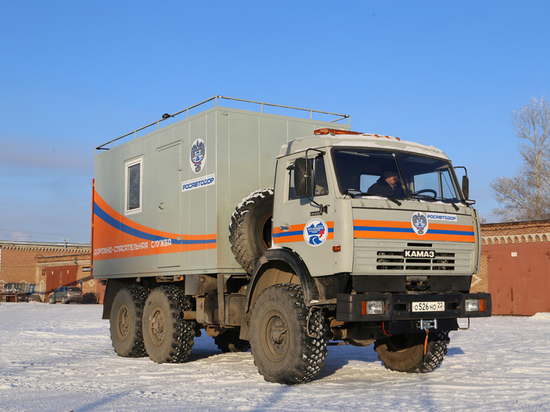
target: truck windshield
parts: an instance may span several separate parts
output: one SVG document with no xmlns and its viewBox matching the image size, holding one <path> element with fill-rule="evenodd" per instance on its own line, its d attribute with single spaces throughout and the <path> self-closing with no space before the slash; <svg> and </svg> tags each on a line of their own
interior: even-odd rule
<svg viewBox="0 0 550 412">
<path fill-rule="evenodd" d="M 354 149 L 334 149 L 333 157 L 340 188 L 343 194 L 367 196 L 379 196 L 398 199 L 414 198 L 435 201 L 460 202 L 458 186 L 450 163 L 444 160 L 413 154 L 352 148 Z"/>
</svg>

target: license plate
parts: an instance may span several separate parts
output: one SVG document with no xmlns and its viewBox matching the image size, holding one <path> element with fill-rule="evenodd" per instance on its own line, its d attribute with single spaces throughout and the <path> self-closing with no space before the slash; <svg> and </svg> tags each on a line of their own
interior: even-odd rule
<svg viewBox="0 0 550 412">
<path fill-rule="evenodd" d="M 427 312 L 444 311 L 445 309 L 445 303 L 442 301 L 436 301 L 434 302 L 413 302 L 412 305 L 412 312 Z"/>
</svg>

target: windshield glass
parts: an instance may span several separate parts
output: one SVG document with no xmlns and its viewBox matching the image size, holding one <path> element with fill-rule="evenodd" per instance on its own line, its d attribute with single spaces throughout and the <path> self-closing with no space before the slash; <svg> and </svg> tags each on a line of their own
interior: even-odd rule
<svg viewBox="0 0 550 412">
<path fill-rule="evenodd" d="M 354 149 L 334 149 L 333 155 L 336 172 L 342 193 L 367 196 L 380 196 L 398 199 L 415 198 L 455 202 L 459 202 L 460 198 L 457 185 L 449 163 L 441 160 L 414 154 L 352 148 Z"/>
</svg>

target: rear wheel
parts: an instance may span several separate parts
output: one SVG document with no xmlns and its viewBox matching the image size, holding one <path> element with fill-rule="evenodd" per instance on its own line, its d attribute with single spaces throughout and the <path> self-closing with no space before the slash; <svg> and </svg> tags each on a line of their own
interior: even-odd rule
<svg viewBox="0 0 550 412">
<path fill-rule="evenodd" d="M 399 334 L 380 339 L 375 342 L 374 348 L 386 368 L 396 371 L 412 373 L 424 373 L 432 371 L 438 367 L 442 362 L 447 352 L 447 347 L 449 343 L 448 331 L 438 331 L 430 330 L 425 355 L 424 352 L 426 333 Z"/>
<path fill-rule="evenodd" d="M 151 292 L 145 303 L 143 319 L 144 323 L 144 344 L 150 358 L 157 363 L 180 363 L 186 360 L 191 352 L 194 341 L 196 322 L 183 319 L 183 311 L 192 309 L 189 299 L 180 288 L 173 286 L 159 286 Z"/>
<path fill-rule="evenodd" d="M 61 303 L 64 304 L 68 303 L 68 298 L 64 296 L 61 298 Z"/>
<path fill-rule="evenodd" d="M 112 307 L 110 317 L 110 328 L 112 344 L 117 354 L 123 357 L 142 357 L 147 355 L 143 342 L 142 327 L 142 316 L 144 304 L 147 297 L 147 290 L 140 286 L 134 285 L 120 289 L 116 295 Z"/>
<path fill-rule="evenodd" d="M 308 323 L 308 310 L 304 303 L 301 286 L 294 284 L 281 284 L 270 287 L 261 293 L 255 304 L 251 315 L 250 340 L 254 360 L 259 372 L 266 381 L 287 384 L 307 383 L 316 377 L 324 365 L 324 361 L 327 355 L 327 344 L 326 327 L 322 311 L 314 311 Z"/>
</svg>

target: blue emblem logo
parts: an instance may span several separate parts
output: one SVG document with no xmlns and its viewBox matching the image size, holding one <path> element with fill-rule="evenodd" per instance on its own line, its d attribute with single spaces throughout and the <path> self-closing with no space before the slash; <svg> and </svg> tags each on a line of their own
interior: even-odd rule
<svg viewBox="0 0 550 412">
<path fill-rule="evenodd" d="M 196 139 L 191 148 L 190 155 L 190 164 L 192 169 L 195 173 L 199 173 L 204 167 L 205 162 L 206 158 L 206 147 L 204 142 L 200 139 Z"/>
<path fill-rule="evenodd" d="M 426 215 L 420 212 L 417 212 L 412 215 L 411 221 L 412 227 L 416 234 L 421 235 L 425 235 L 428 231 L 428 221 Z"/>
<path fill-rule="evenodd" d="M 327 224 L 321 219 L 316 218 L 309 221 L 306 225 L 303 231 L 304 240 L 311 246 L 315 246 L 314 247 L 322 245 L 325 241 L 327 239 L 329 230 Z"/>
</svg>

